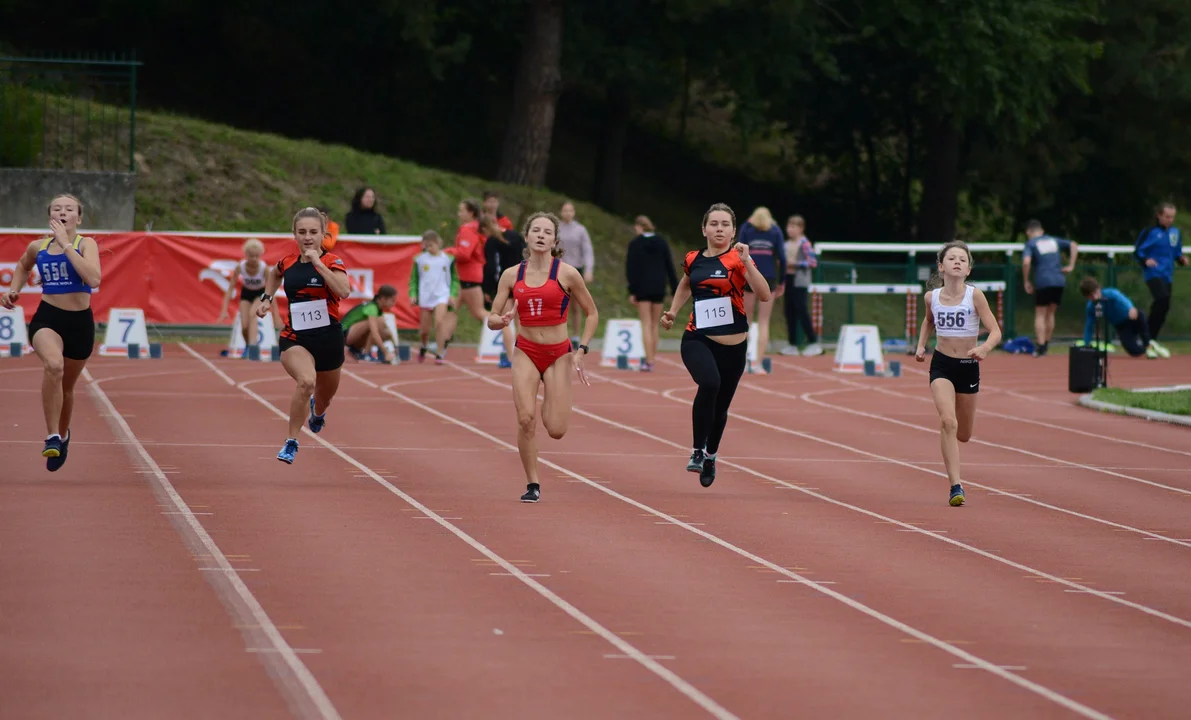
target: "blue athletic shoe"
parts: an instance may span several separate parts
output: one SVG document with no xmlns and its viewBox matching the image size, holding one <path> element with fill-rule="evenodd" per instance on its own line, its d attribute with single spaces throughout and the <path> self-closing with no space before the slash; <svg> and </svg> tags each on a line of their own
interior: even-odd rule
<svg viewBox="0 0 1191 720">
<path fill-rule="evenodd" d="M 62 453 L 62 440 L 58 435 L 54 435 L 46 439 L 43 451 L 41 456 L 48 458 L 58 458 Z"/>
<path fill-rule="evenodd" d="M 325 424 L 325 415 L 315 415 L 314 411 L 315 403 L 313 395 L 310 400 L 310 416 L 308 419 L 308 425 L 310 430 L 314 433 L 319 433 Z"/>
<path fill-rule="evenodd" d="M 299 442 L 295 439 L 287 439 L 284 447 L 277 456 L 278 460 L 291 464 L 293 463 L 296 454 L 299 448 Z"/>
<path fill-rule="evenodd" d="M 69 445 L 71 435 L 69 428 L 65 436 L 61 443 L 60 454 L 56 457 L 48 457 L 46 463 L 47 471 L 54 472 L 58 470 L 66 463 Z"/>
<path fill-rule="evenodd" d="M 960 506 L 964 504 L 965 500 L 964 492 L 962 486 L 958 483 L 950 487 L 950 493 L 949 504 L 952 506 Z"/>
</svg>

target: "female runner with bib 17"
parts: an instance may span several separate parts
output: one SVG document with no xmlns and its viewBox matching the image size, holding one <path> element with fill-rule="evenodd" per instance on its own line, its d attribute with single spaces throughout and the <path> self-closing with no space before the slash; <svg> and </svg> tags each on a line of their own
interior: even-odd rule
<svg viewBox="0 0 1191 720">
<path fill-rule="evenodd" d="M 744 311 L 744 287 L 751 287 L 760 301 L 768 302 L 772 296 L 769 284 L 750 257 L 748 244 L 735 242 L 736 219 L 731 207 L 717 202 L 704 214 L 702 229 L 707 245 L 706 249 L 687 252 L 684 264 L 684 275 L 668 309 L 661 317 L 662 327 L 671 329 L 678 311 L 690 297 L 694 299 L 694 306 L 681 341 L 680 349 L 683 362 L 698 387 L 692 408 L 693 450 L 687 465 L 687 471 L 699 473 L 702 487 L 710 487 L 716 477 L 715 461 L 726 424 L 730 405 L 747 362 L 748 321 Z"/>
<path fill-rule="evenodd" d="M 101 271 L 98 245 L 92 238 L 80 236 L 76 232 L 83 215 L 83 205 L 75 196 L 65 194 L 54 197 L 47 207 L 51 237 L 31 243 L 17 262 L 10 291 L 0 297 L 0 304 L 9 309 L 16 308 L 21 290 L 35 265 L 40 277 L 42 298 L 28 329 L 30 342 L 43 364 L 42 399 L 47 435 L 42 453 L 49 471 L 58 471 L 66 462 L 69 445 L 75 385 L 93 351 L 95 335 L 95 326 L 91 303 L 91 292 L 100 285 Z"/>
<path fill-rule="evenodd" d="M 970 441 L 974 427 L 980 378 L 979 362 L 1001 341 L 1001 331 L 983 291 L 964 283 L 972 269 L 972 256 L 966 244 L 957 240 L 946 243 L 937 254 L 938 270 L 928 283 L 925 295 L 926 314 L 921 326 L 915 357 L 918 362 L 923 362 L 931 329 L 935 331 L 936 345 L 930 365 L 929 385 L 941 422 L 941 449 L 949 484 L 949 504 L 956 507 L 965 503 L 965 497 L 960 481 L 960 464 L 958 443 Z M 981 323 L 990 333 L 983 344 L 977 344 Z"/>
<path fill-rule="evenodd" d="M 518 421 L 518 449 L 527 480 L 527 491 L 521 497 L 521 502 L 537 502 L 540 498 L 535 431 L 538 385 L 543 383 L 542 422 L 552 439 L 562 439 L 568 428 L 571 405 L 571 367 L 575 369 L 584 385 L 591 386 L 584 369 L 583 358 L 598 326 L 598 312 L 581 274 L 572 266 L 559 260 L 563 250 L 558 241 L 559 219 L 551 213 L 537 212 L 529 217 L 524 235 L 527 245 L 527 260 L 502 272 L 487 323 L 489 329 L 501 331 L 516 317 L 518 322 L 512 366 L 514 403 Z M 573 354 L 567 331 L 568 306 L 573 297 L 585 314 L 582 341 Z"/>
<path fill-rule="evenodd" d="M 295 215 L 292 228 L 299 251 L 284 256 L 270 271 L 257 313 L 260 318 L 271 311 L 274 292 L 283 284 L 288 302 L 285 324 L 280 334 L 281 364 L 296 383 L 290 409 L 288 436 L 277 458 L 291 465 L 299 448 L 297 437 L 305 419 L 311 432 L 318 433 L 324 427 L 326 411 L 339 386 L 341 367 L 344 361 L 344 337 L 340 322 L 339 300 L 348 296 L 352 290 L 342 259 L 321 249 L 325 233 L 325 216 L 314 207 L 306 207 Z"/>
</svg>

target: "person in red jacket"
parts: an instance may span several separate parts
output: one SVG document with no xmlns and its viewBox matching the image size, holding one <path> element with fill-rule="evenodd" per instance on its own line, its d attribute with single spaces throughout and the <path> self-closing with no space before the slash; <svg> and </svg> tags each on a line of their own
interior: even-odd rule
<svg viewBox="0 0 1191 720">
<path fill-rule="evenodd" d="M 457 275 L 460 285 L 459 295 L 452 300 L 451 310 L 457 311 L 460 305 L 466 305 L 471 315 L 477 320 L 483 322 L 487 320 L 482 286 L 484 277 L 486 236 L 480 227 L 480 204 L 473 199 L 466 199 L 459 203 L 457 213 L 460 223 L 454 246 L 444 251 L 454 256 Z M 458 319 L 457 312 L 448 315 L 445 324 L 445 335 L 449 338 L 445 344 L 449 344 L 453 338 Z"/>
</svg>

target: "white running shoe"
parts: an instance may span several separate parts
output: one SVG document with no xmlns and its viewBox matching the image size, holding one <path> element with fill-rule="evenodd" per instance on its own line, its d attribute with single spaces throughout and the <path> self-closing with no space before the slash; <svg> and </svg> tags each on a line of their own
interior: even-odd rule
<svg viewBox="0 0 1191 720">
<path fill-rule="evenodd" d="M 1171 352 L 1155 340 L 1151 340 L 1150 345 L 1157 353 L 1160 357 L 1165 358 L 1171 358 Z"/>
<path fill-rule="evenodd" d="M 789 345 L 780 351 L 780 354 L 784 356 L 799 356 L 800 352 L 797 346 L 793 345 Z"/>
<path fill-rule="evenodd" d="M 809 345 L 803 349 L 801 355 L 809 357 L 823 354 L 823 350 L 819 343 L 816 342 Z"/>
</svg>

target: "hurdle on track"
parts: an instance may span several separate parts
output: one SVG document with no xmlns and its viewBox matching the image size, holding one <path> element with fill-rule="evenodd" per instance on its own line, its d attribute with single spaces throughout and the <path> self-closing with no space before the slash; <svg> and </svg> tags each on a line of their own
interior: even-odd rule
<svg viewBox="0 0 1191 720">
<path fill-rule="evenodd" d="M 924 288 L 919 284 L 891 284 L 869 283 L 833 284 L 819 283 L 810 285 L 812 321 L 816 333 L 819 337 L 823 337 L 823 296 L 828 294 L 851 295 L 905 295 L 905 338 L 908 343 L 916 341 L 919 320 L 918 311 L 918 299 Z M 996 316 L 998 324 L 1003 331 L 1004 325 L 1004 294 L 1007 287 L 1005 281 L 967 282 L 984 293 L 996 292 L 997 296 L 996 305 Z"/>
</svg>

